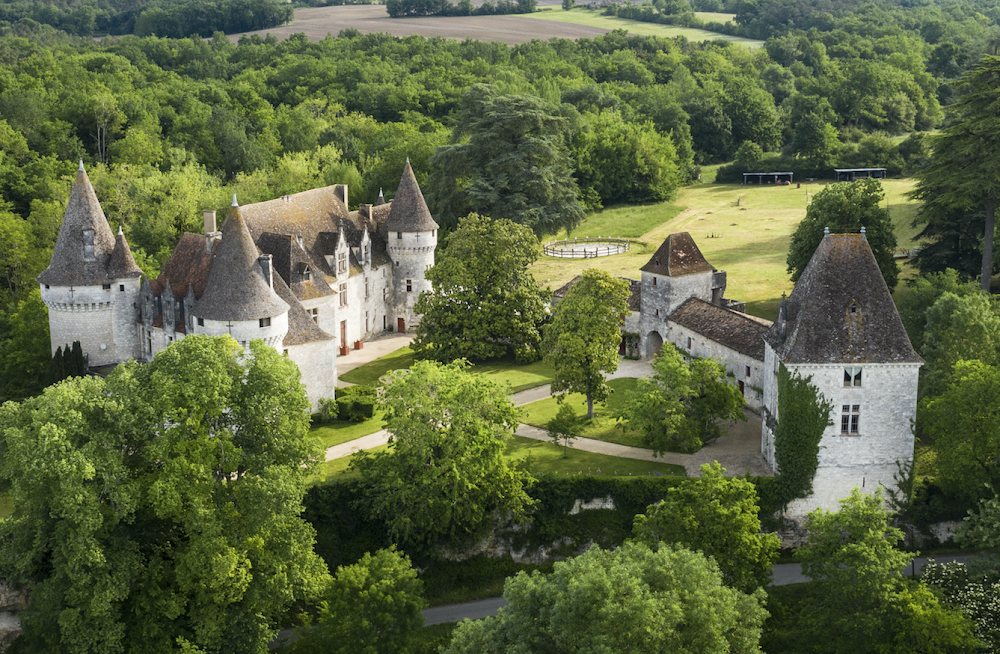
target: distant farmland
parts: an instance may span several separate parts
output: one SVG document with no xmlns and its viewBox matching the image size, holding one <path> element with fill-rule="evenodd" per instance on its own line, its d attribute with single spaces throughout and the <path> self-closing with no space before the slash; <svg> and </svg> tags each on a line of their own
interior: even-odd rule
<svg viewBox="0 0 1000 654">
<path fill-rule="evenodd" d="M 296 9 L 293 22 L 288 25 L 249 33 L 262 35 L 271 34 L 281 40 L 295 33 L 305 33 L 310 40 L 317 41 L 329 35 L 336 36 L 342 29 L 353 28 L 364 34 L 382 32 L 402 37 L 415 35 L 463 40 L 467 38 L 484 41 L 497 41 L 509 44 L 525 43 L 534 40 L 592 38 L 609 32 L 613 29 L 626 29 L 635 35 L 684 36 L 691 41 L 722 39 L 745 43 L 751 47 L 757 47 L 761 42 L 718 34 L 703 30 L 647 23 L 603 16 L 597 12 L 578 10 L 563 12 L 555 0 L 543 0 L 538 6 L 549 6 L 550 10 L 530 15 L 500 16 L 435 17 L 389 18 L 384 5 L 347 5 Z M 235 40 L 243 34 L 228 35 Z"/>
</svg>

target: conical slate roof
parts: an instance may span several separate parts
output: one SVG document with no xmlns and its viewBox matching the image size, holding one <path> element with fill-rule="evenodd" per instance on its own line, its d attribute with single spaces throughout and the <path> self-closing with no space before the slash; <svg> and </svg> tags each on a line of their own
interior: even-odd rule
<svg viewBox="0 0 1000 654">
<path fill-rule="evenodd" d="M 115 246 L 115 239 L 81 161 L 71 192 L 50 264 L 37 278 L 38 283 L 57 286 L 91 286 L 108 282 L 108 263 Z"/>
<path fill-rule="evenodd" d="M 788 298 L 782 301 L 778 318 L 763 338 L 775 349 L 780 360 L 787 363 L 921 363 L 921 359 L 912 348 L 888 289 L 866 238 L 860 234 L 830 234 L 823 239 Z"/>
<path fill-rule="evenodd" d="M 120 228 L 116 238 L 114 248 L 109 261 L 108 270 L 108 279 L 118 279 L 139 277 L 143 274 L 140 268 L 136 264 L 124 235 Z"/>
<path fill-rule="evenodd" d="M 410 232 L 429 231 L 438 229 L 438 224 L 433 220 L 416 180 L 408 159 L 407 160 L 397 192 L 391 203 L 386 225 L 387 232 Z"/>
<path fill-rule="evenodd" d="M 670 234 L 654 254 L 647 264 L 641 268 L 641 271 L 674 277 L 714 271 L 714 269 L 703 256 L 690 234 L 686 232 Z"/>
<path fill-rule="evenodd" d="M 265 281 L 258 260 L 259 254 L 243 219 L 239 207 L 234 205 L 222 227 L 222 239 L 213 252 L 211 268 L 204 291 L 192 314 L 197 317 L 220 321 L 243 321 L 278 316 L 288 311 L 288 306 Z"/>
</svg>

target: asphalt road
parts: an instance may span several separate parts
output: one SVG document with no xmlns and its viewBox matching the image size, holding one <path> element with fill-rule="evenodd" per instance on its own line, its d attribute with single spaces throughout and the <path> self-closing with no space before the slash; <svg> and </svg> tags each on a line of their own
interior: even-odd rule
<svg viewBox="0 0 1000 654">
<path fill-rule="evenodd" d="M 476 620 L 496 615 L 499 609 L 508 603 L 502 598 L 493 598 L 474 602 L 436 607 L 424 610 L 425 625 L 456 622 L 466 619 Z M 791 563 L 775 565 L 773 569 L 773 585 L 779 586 L 806 582 L 810 579 L 803 575 L 799 564 Z M 913 566 L 908 566 L 905 572 L 907 576 L 920 571 L 926 563 L 928 557 L 916 557 Z M 966 555 L 952 556 L 930 557 L 939 563 L 956 561 L 967 563 L 971 557 Z"/>
</svg>

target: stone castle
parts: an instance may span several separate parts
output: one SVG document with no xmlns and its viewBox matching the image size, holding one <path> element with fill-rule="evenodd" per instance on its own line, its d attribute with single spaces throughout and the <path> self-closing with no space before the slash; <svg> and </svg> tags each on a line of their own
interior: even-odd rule
<svg viewBox="0 0 1000 654">
<path fill-rule="evenodd" d="M 779 419 L 777 376 L 779 363 L 807 378 L 834 407 L 833 423 L 822 436 L 813 496 L 792 502 L 787 514 L 797 518 L 818 507 L 837 511 L 838 500 L 849 495 L 854 486 L 871 493 L 880 486 L 896 488 L 897 462 L 912 462 L 914 442 L 912 424 L 916 417 L 918 371 L 923 362 L 912 347 L 863 231 L 859 234 L 826 234 L 789 297 L 783 299 L 775 323 L 743 314 L 744 304 L 725 299 L 726 275 L 709 264 L 688 233 L 671 234 L 641 270 L 641 281 L 633 283 L 632 305 L 640 307 L 638 314 L 629 317 L 625 330 L 639 332 L 642 355 L 652 357 L 666 341 L 691 356 L 720 359 L 745 397 L 748 407 L 762 416 L 761 451 L 770 467 L 775 469 L 774 426 Z"/>
<path fill-rule="evenodd" d="M 261 339 L 297 363 L 314 409 L 322 398 L 334 397 L 337 354 L 385 331 L 410 331 L 419 319 L 413 308 L 420 293 L 431 288 L 423 273 L 433 264 L 438 230 L 407 160 L 395 199 L 349 211 L 347 186 L 335 185 L 240 207 L 236 198 L 220 232 L 216 228 L 215 211 L 204 212 L 204 234 L 184 234 L 156 280 L 143 279 L 121 230 L 114 236 L 81 161 L 49 267 L 38 276 L 42 299 L 48 308 L 52 351 L 79 340 L 91 367 L 111 365 L 130 359 L 149 361 L 157 352 L 189 334 L 230 335 L 245 347 L 252 339 Z"/>
</svg>

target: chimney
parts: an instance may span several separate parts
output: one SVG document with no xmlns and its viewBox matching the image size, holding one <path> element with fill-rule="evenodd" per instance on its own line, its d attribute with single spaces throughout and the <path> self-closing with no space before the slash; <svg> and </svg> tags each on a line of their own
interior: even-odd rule
<svg viewBox="0 0 1000 654">
<path fill-rule="evenodd" d="M 345 184 L 339 184 L 335 186 L 335 191 L 343 202 L 346 208 L 348 205 L 348 186 Z"/>
<path fill-rule="evenodd" d="M 260 266 L 262 273 L 264 279 L 269 288 L 273 289 L 272 254 L 263 254 L 258 257 L 258 262 Z"/>
<path fill-rule="evenodd" d="M 212 245 L 214 240 L 219 237 L 219 232 L 217 231 L 216 216 L 216 211 L 207 209 L 203 211 L 204 232 L 206 239 L 206 252 L 210 254 L 212 251 Z"/>
</svg>

